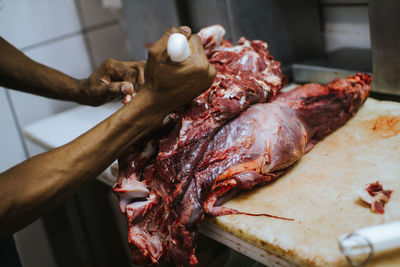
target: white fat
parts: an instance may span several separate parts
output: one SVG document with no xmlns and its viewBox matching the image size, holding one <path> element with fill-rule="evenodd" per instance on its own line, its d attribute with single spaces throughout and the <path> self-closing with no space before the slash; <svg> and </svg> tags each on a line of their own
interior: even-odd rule
<svg viewBox="0 0 400 267">
<path fill-rule="evenodd" d="M 235 45 L 237 46 L 229 47 L 220 47 L 214 50 L 219 51 L 224 51 L 229 52 L 240 53 L 244 48 L 244 46 L 242 45 Z"/>
<path fill-rule="evenodd" d="M 367 185 L 364 185 L 364 187 L 360 189 L 358 193 L 359 193 L 360 198 L 365 201 L 365 202 L 369 204 L 373 204 L 375 199 L 373 196 L 371 196 L 367 190 L 367 189 L 369 186 L 369 184 L 365 184 Z"/>
<path fill-rule="evenodd" d="M 128 205 L 127 206 L 128 211 L 130 209 L 136 209 L 140 207 L 144 206 L 151 202 L 152 201 L 146 200 L 148 201 L 140 201 L 134 202 Z"/>
<path fill-rule="evenodd" d="M 281 83 L 281 79 L 278 76 L 269 74 L 267 75 L 265 72 L 266 76 L 264 79 L 269 83 L 276 86 L 280 84 Z"/>
<path fill-rule="evenodd" d="M 129 102 L 133 99 L 133 95 L 126 94 L 125 96 L 124 94 L 124 102 L 122 103 L 126 103 L 125 104 Z"/>
<path fill-rule="evenodd" d="M 245 54 L 241 59 L 240 57 L 239 63 L 243 65 L 245 65 L 248 59 L 248 55 Z"/>
<path fill-rule="evenodd" d="M 202 29 L 198 34 L 202 39 L 206 39 L 210 36 L 213 36 L 215 41 L 217 45 L 217 47 L 220 45 L 226 32 L 223 26 L 219 25 L 213 25 Z"/>
<path fill-rule="evenodd" d="M 174 151 L 176 151 L 178 146 L 177 147 L 177 143 L 175 143 L 173 149 L 168 151 L 169 152 L 160 152 L 159 155 L 162 156 L 167 156 L 172 154 L 176 152 Z"/>
<path fill-rule="evenodd" d="M 119 205 L 121 213 L 125 213 L 127 204 L 128 204 L 128 200 L 126 199 L 121 198 L 119 201 Z"/>
<path fill-rule="evenodd" d="M 264 81 L 256 79 L 253 80 L 256 81 L 263 89 L 265 95 L 266 90 L 268 93 L 270 89 L 270 88 Z"/>
<path fill-rule="evenodd" d="M 142 156 L 148 158 L 150 157 L 155 153 L 156 149 L 152 142 L 148 142 L 146 146 L 142 152 L 141 151 Z"/>
<path fill-rule="evenodd" d="M 230 87 L 230 90 L 227 90 L 224 94 L 223 98 L 232 98 L 236 96 L 237 96 L 237 95 L 242 89 L 237 86 L 238 85 L 234 85 Z"/>
<path fill-rule="evenodd" d="M 145 196 L 149 194 L 149 190 L 147 189 L 146 185 L 139 181 L 135 179 L 125 179 L 122 181 L 122 185 L 118 188 L 114 188 L 115 192 L 122 197 L 124 197 L 128 198 L 133 196 L 140 195 L 139 197 L 141 197 L 141 195 L 145 195 Z"/>
<path fill-rule="evenodd" d="M 149 192 L 146 188 L 145 190 L 139 189 L 134 189 L 136 190 L 131 190 L 127 191 L 122 194 L 118 194 L 122 197 L 121 198 L 129 200 L 135 198 L 141 198 L 146 197 L 149 193 Z"/>
<path fill-rule="evenodd" d="M 246 100 L 246 99 L 243 95 L 240 100 L 240 105 L 244 105 L 244 104 Z"/>
<path fill-rule="evenodd" d="M 180 130 L 180 135 L 181 137 L 185 137 L 185 138 L 184 138 L 180 140 L 185 140 L 186 138 L 185 136 L 186 131 L 192 127 L 193 120 L 192 122 L 192 120 L 183 120 L 181 129 Z"/>
<path fill-rule="evenodd" d="M 166 115 L 168 116 L 165 116 L 162 122 L 163 126 L 164 125 L 168 124 L 171 120 L 171 116 L 170 115 Z"/>
<path fill-rule="evenodd" d="M 268 96 L 269 90 L 263 90 L 263 97 L 266 98 Z"/>
</svg>

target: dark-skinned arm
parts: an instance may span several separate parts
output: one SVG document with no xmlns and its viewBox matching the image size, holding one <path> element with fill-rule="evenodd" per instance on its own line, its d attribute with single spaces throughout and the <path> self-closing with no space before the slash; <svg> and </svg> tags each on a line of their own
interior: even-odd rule
<svg viewBox="0 0 400 267">
<path fill-rule="evenodd" d="M 121 152 L 138 141 L 160 125 L 164 117 L 178 107 L 188 102 L 209 87 L 215 75 L 215 70 L 209 63 L 205 56 L 199 36 L 190 34 L 190 29 L 171 28 L 150 50 L 145 72 L 146 82 L 134 99 L 114 114 L 75 140 L 61 147 L 34 157 L 0 174 L 0 235 L 13 233 L 36 219 L 44 212 L 57 205 L 81 188 L 85 183 L 97 176 L 116 159 Z M 191 57 L 182 63 L 174 63 L 170 61 L 166 53 L 166 45 L 169 35 L 175 32 L 180 32 L 187 36 L 191 50 Z"/>
<path fill-rule="evenodd" d="M 55 99 L 72 101 L 84 104 L 95 106 L 102 104 L 124 94 L 132 94 L 136 83 L 140 84 L 144 84 L 144 73 L 145 61 L 137 62 L 118 61 L 111 59 L 106 60 L 88 79 L 76 79 L 65 74 L 59 71 L 34 61 L 25 55 L 5 40 L 0 37 L 0 86 Z"/>
</svg>

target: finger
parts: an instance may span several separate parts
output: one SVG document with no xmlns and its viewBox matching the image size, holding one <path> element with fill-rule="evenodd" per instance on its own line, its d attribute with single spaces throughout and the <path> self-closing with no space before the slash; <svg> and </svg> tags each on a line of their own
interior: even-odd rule
<svg viewBox="0 0 400 267">
<path fill-rule="evenodd" d="M 152 49 L 166 50 L 167 43 L 170 35 L 174 33 L 179 33 L 183 34 L 187 38 L 189 38 L 191 34 L 191 30 L 190 28 L 186 26 L 181 26 L 184 28 L 171 27 L 168 29 L 166 33 L 162 36 L 160 40 L 155 43 L 151 48 Z"/>
<path fill-rule="evenodd" d="M 192 54 L 197 54 L 204 55 L 204 48 L 200 38 L 197 34 L 192 34 L 189 39 L 189 43 L 191 50 Z"/>
<path fill-rule="evenodd" d="M 117 95 L 125 95 L 129 94 L 130 95 L 134 93 L 133 86 L 133 84 L 129 82 L 113 82 L 107 86 L 107 90 L 111 93 Z"/>
<path fill-rule="evenodd" d="M 113 61 L 106 65 L 106 72 L 109 76 L 111 80 L 111 82 L 122 81 L 127 81 L 132 83 L 136 83 L 137 70 L 133 67 L 130 66 L 133 64 L 126 64 L 123 62 L 113 60 Z"/>
<path fill-rule="evenodd" d="M 178 28 L 182 30 L 186 33 L 182 33 L 188 38 L 189 38 L 191 34 L 191 32 L 192 32 L 190 27 L 186 26 L 181 26 Z"/>
<path fill-rule="evenodd" d="M 131 83 L 134 84 L 137 82 L 137 77 L 138 71 L 135 69 L 128 67 L 129 69 L 124 70 L 124 74 L 125 73 L 122 79 L 122 81 L 126 81 Z"/>
<path fill-rule="evenodd" d="M 167 30 L 166 34 L 164 34 L 163 38 L 165 37 L 169 38 L 170 35 L 174 33 L 179 33 L 183 34 L 186 38 L 189 38 L 191 35 L 191 28 L 187 26 L 182 26 L 178 28 L 176 27 L 171 27 Z"/>
<path fill-rule="evenodd" d="M 137 71 L 136 78 L 136 82 L 140 84 L 144 84 L 145 80 L 144 79 L 144 72 L 146 65 L 146 61 L 144 60 L 140 60 L 142 61 L 136 62 L 123 61 L 123 63 L 133 68 Z"/>
<path fill-rule="evenodd" d="M 137 69 L 138 73 L 137 74 L 136 81 L 141 87 L 145 82 L 145 61 L 139 63 L 140 65 Z"/>
<path fill-rule="evenodd" d="M 140 60 L 142 61 L 118 61 L 126 65 L 127 66 L 132 67 L 130 68 L 134 68 L 136 69 L 142 65 L 145 65 L 146 63 L 146 61 L 144 60 Z"/>
</svg>

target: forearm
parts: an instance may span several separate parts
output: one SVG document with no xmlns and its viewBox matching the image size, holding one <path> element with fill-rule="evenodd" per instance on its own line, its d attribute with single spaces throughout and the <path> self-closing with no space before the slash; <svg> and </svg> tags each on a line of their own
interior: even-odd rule
<svg viewBox="0 0 400 267">
<path fill-rule="evenodd" d="M 0 85 L 6 87 L 47 97 L 66 100 L 76 101 L 78 97 L 77 80 L 61 72 L 43 65 L 32 60 L 10 44 L 0 36 Z"/>
<path fill-rule="evenodd" d="M 137 141 L 159 125 L 165 115 L 165 111 L 157 110 L 146 93 L 139 93 L 134 100 L 97 126 L 73 141 L 61 147 L 34 157 L 16 166 L 0 175 L 0 194 L 2 198 L 0 205 L 0 234 L 14 232 L 35 219 L 46 210 L 57 205 L 91 179 L 97 176 L 116 159 L 119 153 Z"/>
</svg>

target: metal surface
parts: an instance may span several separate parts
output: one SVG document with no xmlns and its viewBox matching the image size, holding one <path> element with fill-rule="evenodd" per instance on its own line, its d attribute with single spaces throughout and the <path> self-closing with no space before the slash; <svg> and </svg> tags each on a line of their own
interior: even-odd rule
<svg viewBox="0 0 400 267">
<path fill-rule="evenodd" d="M 336 78 L 345 78 L 354 75 L 359 72 L 368 73 L 372 73 L 372 68 L 371 51 L 368 49 L 345 48 L 333 51 L 321 57 L 309 59 L 303 61 L 292 65 L 292 77 L 294 82 L 300 83 L 315 82 L 325 84 Z"/>
<path fill-rule="evenodd" d="M 260 39 L 268 42 L 271 54 L 285 66 L 304 59 L 322 54 L 323 50 L 323 44 L 321 28 L 319 18 L 318 1 L 313 0 L 311 1 L 301 0 L 297 1 L 283 0 L 278 1 L 254 0 L 250 1 L 234 0 L 228 0 L 227 4 L 230 20 L 230 26 L 233 33 L 233 39 L 237 39 L 243 36 L 249 39 Z"/>
<path fill-rule="evenodd" d="M 337 78 L 344 78 L 354 75 L 358 72 L 354 71 L 323 67 L 311 65 L 297 64 L 293 64 L 292 67 L 293 80 L 297 83 L 305 83 L 314 82 L 322 84 L 326 84 Z"/>
<path fill-rule="evenodd" d="M 253 0 L 249 1 L 235 0 L 200 0 L 192 1 L 178 0 L 174 1 L 152 0 L 145 1 L 135 0 L 124 0 L 124 9 L 127 29 L 130 39 L 131 54 L 135 60 L 146 58 L 145 44 L 155 42 L 169 26 L 189 25 L 195 33 L 203 27 L 215 24 L 220 24 L 224 26 L 227 32 L 226 39 L 232 39 L 235 43 L 242 35 L 251 40 L 256 39 L 267 41 L 271 54 L 285 66 L 304 59 L 321 55 L 323 51 L 323 41 L 317 0 L 300 0 L 296 1 L 288 0 L 275 1 L 271 0 Z"/>
<path fill-rule="evenodd" d="M 371 39 L 373 64 L 373 73 L 372 90 L 396 95 L 400 95 L 400 28 L 398 27 L 400 24 L 400 1 L 396 0 L 369 0 L 369 12 Z"/>
<path fill-rule="evenodd" d="M 181 11 L 179 16 L 182 18 L 182 22 L 192 27 L 194 32 L 198 32 L 201 28 L 206 27 L 210 25 L 216 24 L 220 24 L 224 26 L 226 31 L 225 39 L 233 38 L 231 30 L 229 21 L 229 17 L 226 0 L 202 0 L 190 1 L 182 0 L 177 2 L 179 7 Z"/>
<path fill-rule="evenodd" d="M 327 4 L 334 5 L 347 5 L 364 4 L 368 4 L 368 0 L 321 0 L 321 3 L 325 5 Z"/>
<path fill-rule="evenodd" d="M 202 222 L 200 229 L 200 233 L 229 247 L 236 251 L 241 253 L 246 256 L 251 258 L 258 262 L 270 267 L 293 267 L 297 265 L 288 261 L 278 256 L 247 242 L 244 241 L 234 235 L 227 232 L 219 228 L 208 222 Z"/>
</svg>

